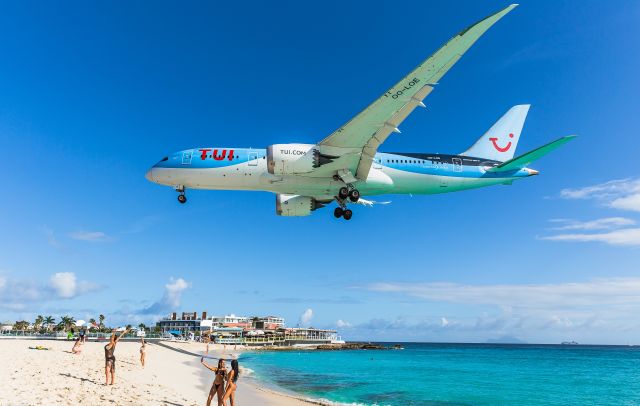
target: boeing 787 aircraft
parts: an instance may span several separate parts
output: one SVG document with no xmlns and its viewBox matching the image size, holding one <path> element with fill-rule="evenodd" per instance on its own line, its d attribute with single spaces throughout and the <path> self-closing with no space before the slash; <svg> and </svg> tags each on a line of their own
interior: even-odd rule
<svg viewBox="0 0 640 406">
<path fill-rule="evenodd" d="M 526 166 L 570 140 L 573 136 L 564 137 L 515 158 L 514 154 L 530 105 L 514 106 L 468 149 L 459 155 L 420 153 L 378 152 L 378 148 L 391 134 L 400 132 L 398 127 L 416 107 L 425 107 L 423 102 L 443 76 L 488 29 L 517 5 L 513 4 L 462 31 L 369 106 L 341 127 L 316 144 L 277 144 L 261 149 L 203 147 L 178 151 L 162 159 L 147 172 L 146 177 L 150 181 L 176 188 L 180 204 L 186 202 L 185 189 L 238 190 L 256 190 L 276 193 L 276 214 L 283 216 L 304 216 L 334 201 L 338 204 L 334 211 L 335 218 L 351 219 L 353 212 L 346 206 L 351 203 L 370 205 L 377 203 L 360 197 L 388 194 L 430 194 L 451 192 L 500 184 L 510 184 L 515 180 L 539 174 Z"/>
</svg>

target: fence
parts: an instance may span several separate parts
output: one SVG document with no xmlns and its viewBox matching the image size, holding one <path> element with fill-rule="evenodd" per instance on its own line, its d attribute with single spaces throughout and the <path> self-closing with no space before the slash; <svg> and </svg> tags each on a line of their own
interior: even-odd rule
<svg viewBox="0 0 640 406">
<path fill-rule="evenodd" d="M 67 333 L 63 332 L 46 332 L 42 333 L 29 330 L 13 330 L 9 331 L 4 331 L 0 332 L 0 338 L 22 338 L 45 339 L 67 339 Z M 87 332 L 85 335 L 88 340 L 108 340 L 112 333 L 94 332 Z M 144 339 L 158 339 L 162 338 L 161 333 L 146 333 Z M 135 332 L 124 335 L 123 339 L 140 339 Z M 79 337 L 77 332 L 72 335 L 74 339 Z M 120 334 L 116 332 L 116 334 Z"/>
</svg>

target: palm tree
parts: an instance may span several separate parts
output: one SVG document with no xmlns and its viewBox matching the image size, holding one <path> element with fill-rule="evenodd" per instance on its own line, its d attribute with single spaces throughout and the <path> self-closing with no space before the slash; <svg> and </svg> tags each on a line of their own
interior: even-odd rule
<svg viewBox="0 0 640 406">
<path fill-rule="evenodd" d="M 89 321 L 89 329 L 94 328 L 95 328 L 96 322 L 97 321 L 93 318 L 90 318 Z"/>
<path fill-rule="evenodd" d="M 46 325 L 47 331 L 49 330 L 50 326 L 54 324 L 55 322 L 55 318 L 51 316 L 46 316 L 44 320 L 44 324 Z"/>
<path fill-rule="evenodd" d="M 28 321 L 24 321 L 16 321 L 14 324 L 14 329 L 17 330 L 26 330 L 28 327 L 30 323 Z"/>
<path fill-rule="evenodd" d="M 70 329 L 71 327 L 75 325 L 76 320 L 71 316 L 62 316 L 61 319 L 60 323 L 57 325 L 60 327 L 65 331 Z"/>
<path fill-rule="evenodd" d="M 35 320 L 34 323 L 34 329 L 37 331 L 39 331 L 41 326 L 42 326 L 44 319 L 45 318 L 41 315 L 38 315 Z"/>
<path fill-rule="evenodd" d="M 145 324 L 144 323 L 140 323 L 138 326 L 139 329 L 142 330 L 146 330 L 147 328 Z"/>
<path fill-rule="evenodd" d="M 102 314 L 100 314 L 99 317 L 99 327 L 101 331 L 104 327 L 104 324 L 105 316 Z"/>
</svg>

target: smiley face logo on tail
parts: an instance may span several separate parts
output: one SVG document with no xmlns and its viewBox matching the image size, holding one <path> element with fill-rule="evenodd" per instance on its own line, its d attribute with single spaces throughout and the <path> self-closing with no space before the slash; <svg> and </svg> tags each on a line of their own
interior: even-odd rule
<svg viewBox="0 0 640 406">
<path fill-rule="evenodd" d="M 491 138 L 488 139 L 492 142 L 492 143 L 495 149 L 500 152 L 507 152 L 510 148 L 512 144 L 511 140 L 507 143 L 505 147 L 501 147 L 497 144 L 498 138 L 494 137 Z M 510 132 L 509 137 L 509 138 L 513 138 L 515 134 L 511 133 Z"/>
</svg>

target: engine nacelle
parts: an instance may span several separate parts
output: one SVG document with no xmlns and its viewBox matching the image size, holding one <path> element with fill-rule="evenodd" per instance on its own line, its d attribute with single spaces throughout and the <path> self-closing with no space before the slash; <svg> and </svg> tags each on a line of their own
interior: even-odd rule
<svg viewBox="0 0 640 406">
<path fill-rule="evenodd" d="M 268 172 L 275 175 L 284 175 L 301 174 L 311 172 L 317 165 L 317 150 L 316 145 L 310 144 L 275 144 L 267 147 L 267 164 Z"/>
<path fill-rule="evenodd" d="M 324 206 L 323 204 L 310 197 L 297 195 L 283 194 L 276 194 L 276 213 L 281 216 L 306 216 L 316 209 Z"/>
</svg>

